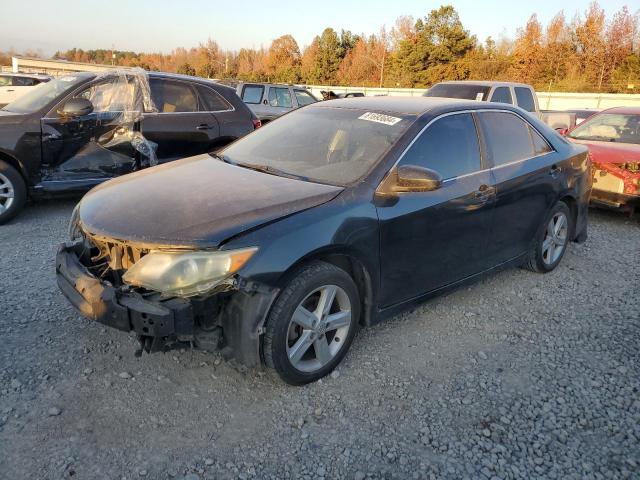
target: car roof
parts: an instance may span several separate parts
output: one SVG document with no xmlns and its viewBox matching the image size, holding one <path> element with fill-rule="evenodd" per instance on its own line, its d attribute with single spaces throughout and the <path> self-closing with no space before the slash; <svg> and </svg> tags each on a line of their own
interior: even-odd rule
<svg viewBox="0 0 640 480">
<path fill-rule="evenodd" d="M 19 73 L 9 72 L 0 72 L 0 75 L 7 76 L 18 76 L 23 77 L 40 79 L 45 78 L 52 78 L 51 76 L 46 74 L 40 73 L 23 73 L 17 72 Z"/>
<path fill-rule="evenodd" d="M 447 81 L 437 83 L 439 84 L 464 84 L 471 85 L 486 86 L 490 87 L 495 86 L 514 86 L 530 88 L 532 87 L 528 84 L 515 82 L 497 81 L 488 81 L 480 80 L 476 81 L 472 80 L 465 80 L 463 81 Z"/>
<path fill-rule="evenodd" d="M 148 76 L 151 78 L 164 78 L 171 79 L 180 80 L 198 83 L 223 89 L 227 89 L 235 92 L 235 89 L 226 85 L 221 84 L 217 82 L 206 78 L 193 76 L 174 73 L 162 72 L 152 71 L 154 72 L 148 72 Z"/>
<path fill-rule="evenodd" d="M 464 100 L 441 97 L 425 97 L 421 96 L 409 97 L 378 96 L 380 97 L 360 97 L 340 98 L 324 102 L 320 102 L 310 105 L 304 108 L 339 108 L 365 110 L 371 110 L 381 112 L 414 115 L 420 115 L 431 112 L 450 110 L 483 109 L 490 108 L 515 110 L 510 105 L 504 104 L 492 104 L 488 102 L 481 102 L 469 100 Z"/>
<path fill-rule="evenodd" d="M 603 110 L 598 113 L 613 113 L 631 115 L 640 115 L 640 107 L 626 106 L 619 107 L 614 107 L 607 109 Z"/>
</svg>

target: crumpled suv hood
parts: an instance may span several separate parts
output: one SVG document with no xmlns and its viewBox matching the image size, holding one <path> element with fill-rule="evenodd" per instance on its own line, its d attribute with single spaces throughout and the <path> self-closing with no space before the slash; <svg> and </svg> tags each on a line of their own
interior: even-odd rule
<svg viewBox="0 0 640 480">
<path fill-rule="evenodd" d="M 325 203 L 338 195 L 343 188 L 276 176 L 225 163 L 206 154 L 147 169 L 109 181 L 91 190 L 80 202 L 79 216 L 83 227 L 90 234 L 152 246 L 178 246 L 202 248 L 215 248 L 227 239 L 245 231 L 285 216 Z"/>
</svg>

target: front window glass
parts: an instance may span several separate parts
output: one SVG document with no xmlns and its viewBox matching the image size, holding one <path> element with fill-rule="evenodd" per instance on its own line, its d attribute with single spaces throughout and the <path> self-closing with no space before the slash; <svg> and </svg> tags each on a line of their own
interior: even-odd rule
<svg viewBox="0 0 640 480">
<path fill-rule="evenodd" d="M 313 103 L 317 102 L 317 100 L 309 93 L 305 91 L 301 90 L 294 90 L 295 95 L 299 106 L 304 106 Z"/>
<path fill-rule="evenodd" d="M 614 142 L 636 144 L 640 144 L 640 115 L 629 115 L 609 113 L 604 113 L 589 118 L 574 129 L 568 136 L 575 139 L 582 140 L 589 140 Z"/>
<path fill-rule="evenodd" d="M 113 80 L 95 84 L 84 90 L 77 96 L 91 101 L 94 107 L 94 112 L 119 112 L 126 111 L 130 105 L 134 105 L 135 88 L 135 84 L 120 81 L 116 76 Z"/>
<path fill-rule="evenodd" d="M 78 85 L 87 78 L 86 76 L 66 75 L 45 83 L 42 83 L 32 89 L 27 93 L 3 108 L 3 110 L 18 113 L 32 113 L 44 107 Z"/>
<path fill-rule="evenodd" d="M 270 106 L 275 107 L 292 108 L 292 101 L 290 93 L 288 88 L 273 87 L 269 89 L 269 102 Z"/>
<path fill-rule="evenodd" d="M 438 120 L 428 127 L 406 152 L 401 161 L 402 165 L 416 165 L 434 170 L 440 174 L 444 180 L 479 171 L 481 166 L 479 145 L 476 128 L 471 114 L 466 113 L 446 116 Z"/>
<path fill-rule="evenodd" d="M 437 84 L 430 88 L 423 96 L 432 97 L 439 97 L 452 98 L 483 101 L 486 100 L 491 87 L 471 84 L 444 84 Z"/>
<path fill-rule="evenodd" d="M 231 163 L 256 166 L 318 182 L 336 185 L 350 184 L 365 176 L 378 162 L 391 146 L 395 144 L 416 117 L 405 115 L 383 115 L 359 110 L 322 107 L 308 107 L 287 114 L 234 143 L 221 152 L 222 157 Z"/>
</svg>

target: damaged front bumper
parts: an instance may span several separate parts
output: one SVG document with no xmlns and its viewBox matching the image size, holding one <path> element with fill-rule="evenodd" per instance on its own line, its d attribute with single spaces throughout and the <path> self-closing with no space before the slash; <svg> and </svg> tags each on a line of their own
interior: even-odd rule
<svg viewBox="0 0 640 480">
<path fill-rule="evenodd" d="M 83 256 L 86 249 L 82 241 L 60 244 L 56 257 L 56 273 L 58 286 L 67 299 L 84 317 L 126 332 L 134 331 L 141 342 L 142 348 L 148 352 L 162 351 L 179 342 L 191 342 L 197 347 L 207 350 L 220 350 L 226 359 L 233 360 L 248 367 L 261 365 L 260 339 L 264 322 L 278 291 L 270 287 L 240 278 L 236 278 L 230 291 L 205 297 L 163 299 L 158 293 L 142 294 L 126 286 L 117 287 L 94 276 L 83 263 Z"/>
</svg>

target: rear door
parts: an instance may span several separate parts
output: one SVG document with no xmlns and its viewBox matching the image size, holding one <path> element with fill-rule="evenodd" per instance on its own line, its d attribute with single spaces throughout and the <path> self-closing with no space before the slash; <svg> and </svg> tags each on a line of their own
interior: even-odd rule
<svg viewBox="0 0 640 480">
<path fill-rule="evenodd" d="M 93 113 L 75 118 L 65 118 L 58 116 L 56 112 L 64 102 L 56 106 L 41 120 L 42 134 L 42 158 L 44 170 L 43 180 L 56 180 L 85 181 L 91 179 L 102 180 L 134 171 L 136 164 L 136 151 L 131 143 L 136 128 L 135 119 L 136 115 L 131 115 L 130 109 L 135 105 L 136 91 L 135 81 L 128 82 L 121 77 L 110 77 L 91 84 L 74 95 L 91 101 L 94 107 Z"/>
<path fill-rule="evenodd" d="M 242 100 L 253 112 L 260 120 L 268 119 L 272 118 L 269 112 L 268 101 L 265 95 L 266 88 L 265 85 L 255 84 L 244 84 L 241 89 L 240 96 Z"/>
<path fill-rule="evenodd" d="M 433 169 L 442 175 L 444 182 L 440 189 L 428 192 L 401 193 L 395 203 L 378 207 L 381 244 L 381 305 L 388 306 L 407 300 L 457 281 L 487 269 L 485 250 L 490 226 L 494 198 L 490 183 L 490 173 L 484 166 L 481 156 L 477 132 L 473 115 L 469 113 L 457 113 L 442 117 L 426 128 L 414 141 L 399 161 L 399 165 L 415 165 Z"/>
<path fill-rule="evenodd" d="M 239 111 L 225 98 L 211 87 L 199 83 L 197 86 L 200 108 L 210 114 L 216 119 L 219 129 L 217 138 L 212 138 L 212 148 L 222 146 L 233 140 L 253 131 L 254 127 L 248 111 L 240 104 L 241 111 Z"/>
<path fill-rule="evenodd" d="M 554 200 L 560 187 L 559 172 L 560 166 L 555 164 L 557 160 L 557 154 L 538 132 L 520 116 L 511 111 L 485 111 L 477 113 L 486 148 L 486 155 L 491 167 L 492 184 L 496 192 L 496 200 L 490 238 L 487 248 L 487 254 L 494 265 L 514 258 L 527 251 L 551 204 Z"/>
<path fill-rule="evenodd" d="M 149 82 L 152 100 L 157 112 L 145 113 L 141 125 L 141 130 L 144 137 L 157 146 L 156 155 L 159 163 L 163 163 L 177 159 L 208 152 L 219 136 L 219 126 L 215 117 L 204 104 L 200 104 L 196 84 L 187 81 L 154 77 L 150 77 Z"/>
<path fill-rule="evenodd" d="M 269 115 L 273 118 L 276 118 L 294 109 L 294 106 L 291 92 L 288 87 L 270 86 L 268 92 Z"/>
</svg>

